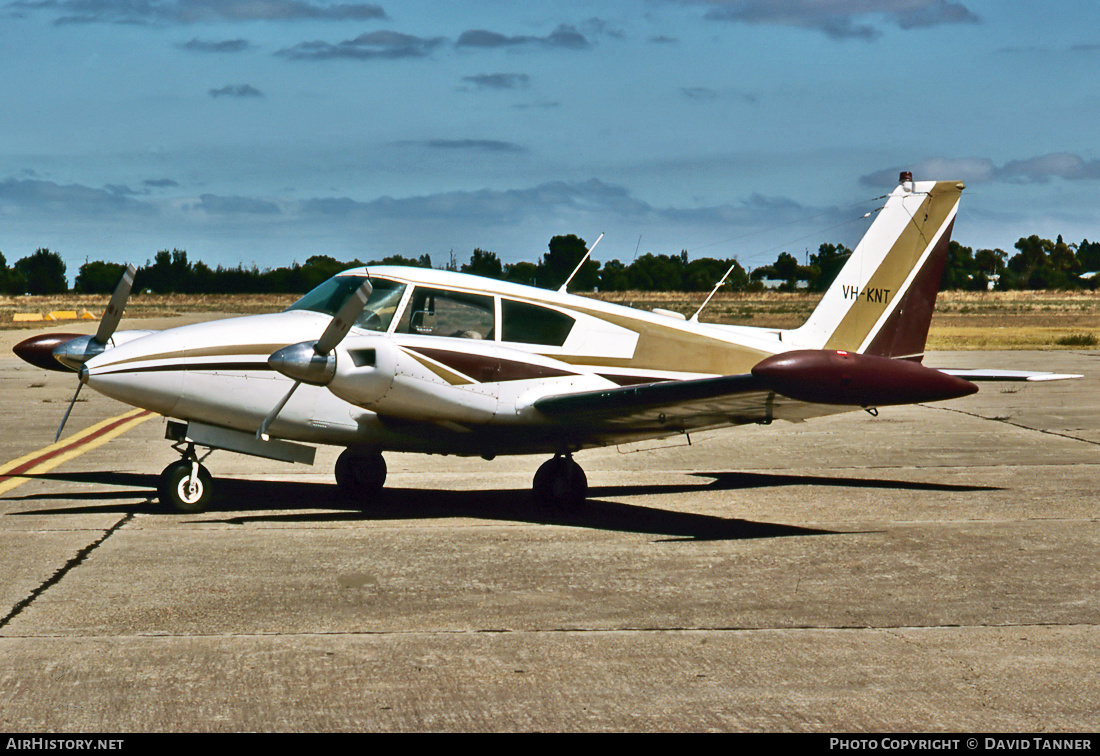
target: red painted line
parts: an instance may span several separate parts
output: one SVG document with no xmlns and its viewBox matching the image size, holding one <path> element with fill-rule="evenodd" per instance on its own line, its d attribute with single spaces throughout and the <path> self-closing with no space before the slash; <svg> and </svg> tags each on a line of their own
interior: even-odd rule
<svg viewBox="0 0 1100 756">
<path fill-rule="evenodd" d="M 71 443 L 44 453 L 12 469 L 0 476 L 0 482 L 16 477 L 42 463 L 57 456 L 85 445 L 121 426 L 136 419 L 154 414 L 147 409 L 133 415 L 126 415 L 91 433 Z"/>
</svg>

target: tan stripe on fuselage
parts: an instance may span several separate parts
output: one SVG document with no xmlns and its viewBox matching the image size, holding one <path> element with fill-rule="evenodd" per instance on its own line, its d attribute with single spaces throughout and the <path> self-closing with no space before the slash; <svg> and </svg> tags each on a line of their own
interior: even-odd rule
<svg viewBox="0 0 1100 756">
<path fill-rule="evenodd" d="M 746 373 L 763 358 L 771 356 L 772 352 L 754 349 L 683 329 L 663 325 L 625 315 L 587 308 L 572 302 L 566 305 L 547 299 L 547 303 L 584 313 L 621 327 L 637 332 L 639 336 L 633 358 L 616 358 L 554 354 L 548 356 L 570 364 L 723 375 Z"/>
<path fill-rule="evenodd" d="M 188 348 L 153 354 L 146 354 L 110 362 L 111 367 L 136 362 L 167 360 L 180 361 L 206 357 L 216 357 L 232 356 L 241 357 L 246 356 L 261 357 L 265 362 L 269 355 L 288 345 L 283 343 L 274 344 L 235 344 L 211 347 Z"/>
</svg>

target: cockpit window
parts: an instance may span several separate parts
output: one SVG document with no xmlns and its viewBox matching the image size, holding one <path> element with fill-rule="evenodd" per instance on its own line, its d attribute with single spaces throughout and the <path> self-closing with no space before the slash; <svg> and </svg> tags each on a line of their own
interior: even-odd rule
<svg viewBox="0 0 1100 756">
<path fill-rule="evenodd" d="M 488 296 L 443 290 L 417 286 L 414 291 L 397 327 L 397 332 L 413 334 L 490 340 L 494 338 L 495 309 L 493 297 Z"/>
<path fill-rule="evenodd" d="M 502 303 L 502 341 L 554 346 L 563 346 L 575 322 L 573 318 L 554 310 L 526 303 L 504 299 Z"/>
<path fill-rule="evenodd" d="M 356 326 L 365 330 L 386 331 L 396 312 L 406 285 L 381 278 L 370 278 L 373 290 L 365 306 L 356 320 Z M 288 310 L 305 310 L 334 315 L 350 294 L 362 284 L 363 277 L 349 275 L 334 277 L 316 287 L 288 308 Z"/>
</svg>

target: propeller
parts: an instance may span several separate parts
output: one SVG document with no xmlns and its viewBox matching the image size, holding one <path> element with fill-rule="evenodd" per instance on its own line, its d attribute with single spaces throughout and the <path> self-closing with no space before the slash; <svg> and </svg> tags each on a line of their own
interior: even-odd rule
<svg viewBox="0 0 1100 756">
<path fill-rule="evenodd" d="M 256 434 L 257 439 L 265 441 L 269 439 L 267 431 L 300 385 L 304 383 L 319 386 L 327 385 L 335 375 L 336 359 L 332 352 L 347 335 L 366 303 L 373 289 L 369 279 L 365 279 L 362 284 L 348 296 L 318 340 L 302 342 L 279 349 L 270 355 L 268 363 L 274 370 L 294 380 L 289 391 L 265 418 Z"/>
<path fill-rule="evenodd" d="M 87 361 L 105 350 L 121 319 L 124 307 L 131 291 L 136 270 L 134 265 L 129 264 L 116 288 L 102 317 L 95 335 L 78 337 L 65 342 L 53 350 L 54 357 L 65 366 L 76 372 Z"/>
<path fill-rule="evenodd" d="M 62 343 L 53 350 L 53 356 L 62 364 L 78 373 L 78 386 L 70 402 L 55 436 L 56 443 L 59 439 L 83 386 L 87 382 L 88 372 L 84 363 L 101 353 L 105 350 L 120 321 L 133 285 L 136 269 L 133 264 L 128 264 L 119 283 L 114 291 L 98 327 L 96 334 L 91 336 L 80 336 Z"/>
</svg>

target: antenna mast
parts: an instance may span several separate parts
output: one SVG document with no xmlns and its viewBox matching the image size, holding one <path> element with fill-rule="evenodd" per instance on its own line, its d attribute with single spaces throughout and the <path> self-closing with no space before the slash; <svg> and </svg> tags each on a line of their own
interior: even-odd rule
<svg viewBox="0 0 1100 756">
<path fill-rule="evenodd" d="M 712 298 L 724 284 L 735 268 L 739 263 L 735 260 L 728 270 L 713 288 L 702 304 L 689 320 L 689 322 L 697 322 L 700 314 Z"/>
<path fill-rule="evenodd" d="M 566 293 L 568 285 L 588 259 L 596 246 L 602 239 L 604 235 L 602 232 L 595 242 L 588 249 L 586 253 L 570 275 L 558 290 L 558 293 Z"/>
</svg>

